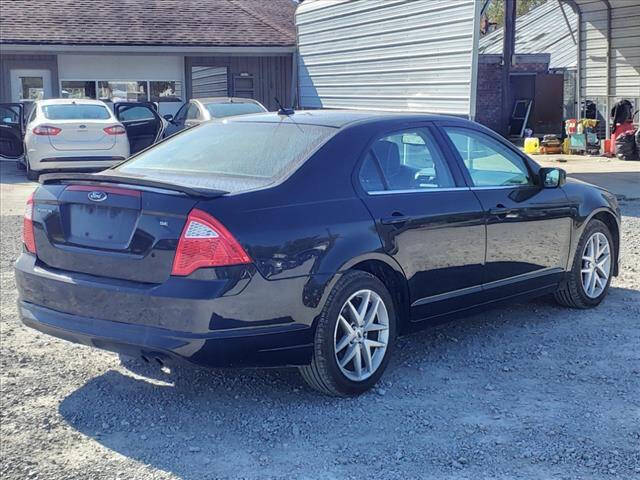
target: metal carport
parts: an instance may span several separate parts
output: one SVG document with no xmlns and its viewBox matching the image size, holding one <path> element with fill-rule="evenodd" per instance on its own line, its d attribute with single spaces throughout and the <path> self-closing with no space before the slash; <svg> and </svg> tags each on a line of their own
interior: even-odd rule
<svg viewBox="0 0 640 480">
<path fill-rule="evenodd" d="M 605 112 L 607 138 L 611 132 L 609 116 L 611 107 L 617 100 L 625 98 L 631 100 L 636 109 L 640 108 L 640 0 L 559 0 L 572 7 L 578 16 L 577 40 L 579 45 L 577 62 L 577 100 L 579 107 L 586 98 L 604 106 Z"/>
</svg>

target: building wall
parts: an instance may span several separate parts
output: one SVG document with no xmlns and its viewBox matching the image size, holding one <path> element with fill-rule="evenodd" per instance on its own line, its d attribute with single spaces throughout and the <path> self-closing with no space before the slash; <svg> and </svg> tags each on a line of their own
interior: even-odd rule
<svg viewBox="0 0 640 480">
<path fill-rule="evenodd" d="M 170 80 L 183 81 L 184 72 L 183 68 L 184 57 L 180 56 L 158 55 L 111 55 L 97 54 L 91 55 L 59 54 L 58 58 L 59 80 Z"/>
<path fill-rule="evenodd" d="M 476 114 L 476 121 L 497 132 L 502 131 L 501 123 L 502 107 L 502 91 L 501 84 L 502 78 L 501 55 L 479 55 L 478 66 L 478 70 Z"/>
<path fill-rule="evenodd" d="M 476 104 L 476 121 L 498 132 L 504 131 L 501 124 L 502 108 L 502 55 L 479 55 L 478 62 L 478 74 Z M 511 74 L 538 74 L 547 73 L 549 65 L 548 58 L 540 58 L 543 56 L 534 54 L 530 56 L 524 55 L 515 55 L 515 63 L 511 68 Z M 562 91 L 558 93 L 562 95 Z"/>
<path fill-rule="evenodd" d="M 249 74 L 254 80 L 254 98 L 262 103 L 270 110 L 274 110 L 278 108 L 275 98 L 277 97 L 283 105 L 289 106 L 293 104 L 292 91 L 292 55 L 285 56 L 229 56 L 185 57 L 185 72 L 186 94 L 188 98 L 192 98 L 192 67 L 226 67 L 228 72 L 227 77 L 229 95 L 239 95 L 234 90 L 234 78 Z"/>
<path fill-rule="evenodd" d="M 416 0 L 409 2 L 402 0 L 341 0 L 343 1 L 303 2 L 297 9 L 299 92 L 301 106 L 311 108 L 349 108 L 440 113 L 473 117 L 475 86 L 475 61 L 477 57 L 479 3 L 472 0 Z"/>
<path fill-rule="evenodd" d="M 27 69 L 48 70 L 51 72 L 52 94 L 56 98 L 59 94 L 58 68 L 56 55 L 9 54 L 0 54 L 0 101 L 5 102 L 12 102 L 11 93 L 10 70 Z"/>
</svg>

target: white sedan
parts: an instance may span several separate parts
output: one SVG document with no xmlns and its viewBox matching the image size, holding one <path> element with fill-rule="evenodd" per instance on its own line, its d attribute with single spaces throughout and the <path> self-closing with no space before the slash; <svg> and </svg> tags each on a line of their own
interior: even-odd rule
<svg viewBox="0 0 640 480">
<path fill-rule="evenodd" d="M 103 101 L 84 99 L 54 99 L 37 101 L 30 113 L 25 130 L 24 143 L 25 150 L 24 161 L 29 179 L 36 180 L 42 171 L 77 170 L 101 170 L 123 161 L 130 155 L 152 144 L 161 136 L 163 128 L 162 120 L 150 104 L 140 103 L 115 103 L 112 111 Z"/>
</svg>

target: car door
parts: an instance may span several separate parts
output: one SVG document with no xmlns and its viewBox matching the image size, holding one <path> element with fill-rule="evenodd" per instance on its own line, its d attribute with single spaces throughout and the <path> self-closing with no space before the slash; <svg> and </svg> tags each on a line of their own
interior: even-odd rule
<svg viewBox="0 0 640 480">
<path fill-rule="evenodd" d="M 167 122 L 168 124 L 164 132 L 164 137 L 167 137 L 181 131 L 184 127 L 187 111 L 190 104 L 185 102 L 180 108 L 173 118 Z"/>
<path fill-rule="evenodd" d="M 356 182 L 366 205 L 374 218 L 385 252 L 394 258 L 402 268 L 408 280 L 411 306 L 411 320 L 415 322 L 469 307 L 477 303 L 481 289 L 485 247 L 484 212 L 477 198 L 464 183 L 461 173 L 447 162 L 439 145 L 441 138 L 428 124 L 417 124 L 377 135 L 364 154 Z"/>
<path fill-rule="evenodd" d="M 163 123 L 153 104 L 144 102 L 119 102 L 114 103 L 113 110 L 116 117 L 123 125 L 126 130 L 130 146 L 130 153 L 133 154 L 155 143 L 161 136 L 163 129 Z"/>
<path fill-rule="evenodd" d="M 24 106 L 20 103 L 0 103 L 0 156 L 7 158 L 18 158 L 22 156 L 23 152 L 24 122 Z"/>
<path fill-rule="evenodd" d="M 488 299 L 497 299 L 532 290 L 548 287 L 558 282 L 567 266 L 571 231 L 571 206 L 562 188 L 544 188 L 538 180 L 536 166 L 514 147 L 495 135 L 472 127 L 451 125 L 441 125 L 444 133 L 469 185 L 486 212 L 487 239 L 486 266 L 483 287 Z"/>
</svg>

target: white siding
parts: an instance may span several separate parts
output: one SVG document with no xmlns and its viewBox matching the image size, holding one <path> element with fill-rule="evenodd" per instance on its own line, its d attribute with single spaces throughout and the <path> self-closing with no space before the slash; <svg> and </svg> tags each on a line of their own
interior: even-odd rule
<svg viewBox="0 0 640 480">
<path fill-rule="evenodd" d="M 220 97 L 224 97 L 228 96 L 228 71 L 227 67 L 192 67 L 192 98 Z"/>
<path fill-rule="evenodd" d="M 348 108 L 443 113 L 473 117 L 475 106 L 475 73 L 477 61 L 477 19 L 479 2 L 467 0 L 308 0 L 297 9 L 296 22 L 298 33 L 298 85 L 300 106 L 308 108 Z"/>
<path fill-rule="evenodd" d="M 640 97 L 640 0 L 609 0 L 612 8 L 611 15 L 611 56 L 609 76 L 609 89 L 607 93 L 607 13 L 605 5 L 601 0 L 576 0 L 582 13 L 581 24 L 581 96 L 585 98 L 606 97 L 604 96 L 627 98 Z"/>
</svg>

